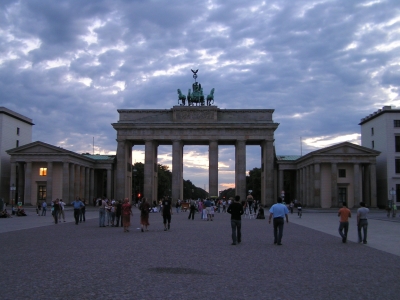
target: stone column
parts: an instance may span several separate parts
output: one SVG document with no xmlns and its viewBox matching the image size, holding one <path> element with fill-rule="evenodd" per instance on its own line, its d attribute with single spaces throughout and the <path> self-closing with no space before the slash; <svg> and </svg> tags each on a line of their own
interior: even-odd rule
<svg viewBox="0 0 400 300">
<path fill-rule="evenodd" d="M 24 180 L 25 178 L 24 163 L 20 163 L 17 163 L 18 169 L 18 187 L 17 184 L 16 184 L 18 192 L 18 197 L 20 197 L 20 199 L 24 199 Z"/>
<path fill-rule="evenodd" d="M 80 191 L 79 196 L 81 199 L 85 197 L 85 168 L 84 166 L 80 166 L 80 181 L 79 183 L 80 187 Z"/>
<path fill-rule="evenodd" d="M 173 201 L 177 201 L 177 199 L 183 199 L 183 144 L 181 140 L 175 140 L 173 141 L 172 154 L 172 197 Z"/>
<path fill-rule="evenodd" d="M 47 164 L 47 168 L 46 185 L 46 202 L 49 203 L 53 200 L 54 200 L 53 197 L 53 162 L 48 162 Z M 36 204 L 36 201 L 35 202 Z"/>
<path fill-rule="evenodd" d="M 65 203 L 69 203 L 69 193 L 70 183 L 69 166 L 69 162 L 63 162 L 62 185 L 62 198 Z"/>
<path fill-rule="evenodd" d="M 118 144 L 117 149 L 117 166 L 116 185 L 117 189 L 115 194 L 117 199 L 121 200 L 127 197 L 131 202 L 132 194 L 132 143 L 125 140 L 117 140 Z"/>
<path fill-rule="evenodd" d="M 111 188 L 112 184 L 112 172 L 111 167 L 108 167 L 106 171 L 107 171 L 106 177 L 107 175 L 106 182 L 107 182 L 106 187 L 107 191 L 106 194 L 108 199 L 112 199 L 112 192 Z"/>
<path fill-rule="evenodd" d="M 334 207 L 338 207 L 338 202 L 337 195 L 338 197 L 337 184 L 337 172 L 338 172 L 336 163 L 332 163 L 331 166 L 331 198 L 332 200 L 331 205 L 332 209 Z"/>
<path fill-rule="evenodd" d="M 158 202 L 157 192 L 156 194 L 158 184 L 157 180 L 158 176 L 157 169 L 157 143 L 153 140 L 145 140 L 145 153 L 144 176 L 144 189 L 143 194 L 151 204 L 154 200 Z"/>
<path fill-rule="evenodd" d="M 74 166 L 75 168 L 75 176 L 74 189 L 75 195 L 74 193 L 73 199 L 76 199 L 76 197 L 80 197 L 80 177 L 81 179 L 80 165 L 75 164 Z"/>
<path fill-rule="evenodd" d="M 361 201 L 361 185 L 360 168 L 360 164 L 356 163 L 353 165 L 354 173 L 354 179 L 353 177 L 354 183 L 354 200 L 353 207 L 355 206 L 359 206 L 359 202 Z"/>
<path fill-rule="evenodd" d="M 364 166 L 363 164 L 362 181 L 362 198 L 364 202 L 365 202 L 367 206 L 371 206 L 371 196 L 370 192 L 371 188 L 370 173 L 370 165 L 365 164 Z"/>
<path fill-rule="evenodd" d="M 218 141 L 209 141 L 209 192 L 210 196 L 219 196 L 218 185 Z"/>
<path fill-rule="evenodd" d="M 313 187 L 314 207 L 316 207 L 320 208 L 321 206 L 322 199 L 321 198 L 321 166 L 319 163 L 315 163 L 314 165 L 313 176 L 314 182 Z"/>
<path fill-rule="evenodd" d="M 23 201 L 25 205 L 31 205 L 32 203 L 31 196 L 32 198 L 32 162 L 26 162 L 25 171 L 25 186 L 24 197 Z M 18 199 L 16 199 L 16 202 L 18 202 Z"/>
<path fill-rule="evenodd" d="M 279 176 L 278 182 L 279 186 L 278 189 L 278 193 L 279 197 L 281 197 L 281 193 L 284 189 L 284 172 L 283 170 L 279 170 L 278 172 Z M 285 201 L 285 199 L 282 200 Z"/>
<path fill-rule="evenodd" d="M 308 206 L 310 202 L 310 195 L 309 191 L 310 181 L 310 177 L 309 166 L 306 166 L 305 169 L 305 177 L 304 175 L 305 183 L 305 199 L 303 203 L 303 205 L 307 205 Z"/>
<path fill-rule="evenodd" d="M 261 148 L 262 150 L 261 157 L 262 161 L 261 180 L 261 200 L 262 204 L 270 206 L 275 203 L 274 190 L 274 149 L 273 140 L 266 140 L 262 142 Z"/>
<path fill-rule="evenodd" d="M 294 195 L 292 196 L 294 196 L 294 200 L 297 199 L 297 200 L 299 199 L 300 183 L 300 170 L 296 170 L 296 190 Z"/>
<path fill-rule="evenodd" d="M 4 202 L 11 204 L 13 199 L 15 197 L 17 189 L 17 184 L 16 171 L 17 165 L 15 162 L 11 162 L 10 165 L 10 173 L 11 171 L 10 178 L 10 186 L 8 187 L 9 193 L 9 199 L 4 199 Z M 15 191 L 11 191 L 11 187 L 15 187 Z M 15 200 L 14 203 L 15 205 Z M 1 207 L 0 209 L 2 209 Z"/>
<path fill-rule="evenodd" d="M 71 204 L 74 201 L 75 197 L 74 198 L 75 190 L 75 164 L 70 164 L 69 169 L 70 167 L 69 178 L 69 195 L 68 199 L 63 199 L 67 204 Z"/>
<path fill-rule="evenodd" d="M 84 197 L 88 205 L 90 202 L 90 168 L 88 167 L 86 167 L 84 168 L 85 172 L 85 182 L 84 186 L 85 188 L 85 192 Z"/>
<path fill-rule="evenodd" d="M 376 169 L 376 165 L 375 163 L 371 163 L 369 167 L 370 167 L 370 187 L 371 207 L 377 207 L 377 188 Z"/>
<path fill-rule="evenodd" d="M 89 197 L 90 201 L 94 201 L 92 200 L 98 196 L 96 195 L 95 194 L 95 187 L 94 189 L 95 185 L 94 170 L 93 168 L 90 168 L 90 182 Z"/>
<path fill-rule="evenodd" d="M 244 140 L 238 140 L 236 141 L 235 150 L 235 183 L 236 195 L 239 195 L 241 200 L 245 200 L 247 195 L 246 190 L 246 145 Z"/>
</svg>

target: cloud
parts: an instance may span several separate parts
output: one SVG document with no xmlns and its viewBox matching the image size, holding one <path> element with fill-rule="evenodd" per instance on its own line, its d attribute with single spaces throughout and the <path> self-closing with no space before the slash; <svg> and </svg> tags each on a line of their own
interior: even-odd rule
<svg viewBox="0 0 400 300">
<path fill-rule="evenodd" d="M 359 120 L 384 105 L 400 105 L 399 88 L 399 56 L 400 13 L 396 0 L 355 2 L 349 1 L 228 1 L 216 0 L 196 3 L 180 0 L 164 2 L 156 1 L 90 0 L 86 1 L 70 0 L 51 1 L 47 0 L 13 1 L 7 0 L 0 3 L 0 89 L 1 105 L 32 118 L 34 122 L 34 140 L 40 140 L 78 152 L 93 152 L 92 140 L 95 136 L 95 152 L 114 153 L 116 149 L 116 133 L 110 124 L 118 121 L 118 108 L 153 109 L 168 109 L 177 104 L 177 87 L 186 93 L 193 81 L 190 68 L 199 69 L 199 80 L 206 93 L 215 87 L 215 105 L 221 108 L 275 108 L 274 121 L 280 124 L 275 133 L 275 145 L 277 154 L 304 154 L 337 141 L 348 140 L 359 143 Z M 185 179 L 200 178 L 194 183 L 200 186 L 208 182 L 207 149 L 186 153 Z M 234 148 L 221 146 L 219 156 L 220 184 L 234 183 Z M 248 147 L 247 168 L 260 167 L 260 147 Z M 159 163 L 171 164 L 170 148 L 163 146 L 159 148 Z M 300 146 L 300 136 L 303 140 L 302 150 Z M 136 147 L 140 149 L 142 159 L 144 148 Z"/>
</svg>

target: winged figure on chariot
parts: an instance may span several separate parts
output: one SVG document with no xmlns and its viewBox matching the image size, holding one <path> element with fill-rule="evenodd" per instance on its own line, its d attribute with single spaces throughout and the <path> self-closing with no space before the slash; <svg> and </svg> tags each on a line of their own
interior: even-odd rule
<svg viewBox="0 0 400 300">
<path fill-rule="evenodd" d="M 197 75 L 198 69 L 196 70 L 191 69 L 195 81 L 192 85 L 192 89 L 189 89 L 188 92 L 187 96 L 183 94 L 182 93 L 180 89 L 177 90 L 178 94 L 178 102 L 181 106 L 185 106 L 186 104 L 186 99 L 187 101 L 187 105 L 190 106 L 195 106 L 193 105 L 200 106 L 205 106 L 203 105 L 212 106 L 210 105 L 214 103 L 214 88 L 211 89 L 210 94 L 208 94 L 205 98 L 203 91 L 203 89 L 201 85 L 197 80 Z"/>
</svg>

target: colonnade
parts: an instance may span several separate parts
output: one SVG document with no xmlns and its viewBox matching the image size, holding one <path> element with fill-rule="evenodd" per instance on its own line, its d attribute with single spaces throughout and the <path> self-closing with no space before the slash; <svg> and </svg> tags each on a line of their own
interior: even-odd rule
<svg viewBox="0 0 400 300">
<path fill-rule="evenodd" d="M 46 202 L 49 203 L 56 198 L 61 198 L 68 204 L 72 202 L 76 197 L 84 198 L 88 201 L 98 196 L 106 196 L 111 199 L 113 190 L 112 185 L 113 183 L 112 164 L 105 169 L 96 169 L 92 166 L 76 163 L 64 161 L 36 161 L 17 162 L 11 162 L 11 182 L 16 184 L 17 194 L 20 201 L 24 200 L 24 204 L 30 204 L 34 205 L 37 201 L 38 193 L 37 189 L 39 185 L 46 185 Z M 46 168 L 47 175 L 41 177 L 39 171 L 40 168 Z M 102 186 L 102 181 L 106 181 L 106 186 Z M 17 198 L 14 202 L 18 202 Z"/>
<path fill-rule="evenodd" d="M 145 144 L 144 181 L 144 196 L 151 201 L 157 200 L 164 195 L 157 195 L 158 178 L 157 174 L 157 149 L 160 144 L 172 144 L 172 182 L 171 193 L 173 201 L 179 199 L 183 199 L 183 148 L 185 144 L 184 140 L 174 139 L 176 140 L 165 141 L 153 140 L 137 141 L 137 144 Z M 116 190 L 117 198 L 120 199 L 132 196 L 132 170 L 130 166 L 132 162 L 131 153 L 133 145 L 133 141 L 121 139 L 118 140 L 117 157 L 117 179 Z M 273 141 L 266 140 L 260 143 L 261 148 L 262 182 L 262 203 L 266 204 L 270 204 L 274 203 L 274 156 Z M 235 149 L 235 184 L 236 194 L 240 195 L 241 199 L 245 199 L 247 194 L 246 189 L 246 140 L 237 140 L 233 142 Z M 218 185 L 218 149 L 219 141 L 211 138 L 208 142 L 209 152 L 209 196 L 219 196 Z M 189 142 L 192 146 L 193 141 Z"/>
</svg>

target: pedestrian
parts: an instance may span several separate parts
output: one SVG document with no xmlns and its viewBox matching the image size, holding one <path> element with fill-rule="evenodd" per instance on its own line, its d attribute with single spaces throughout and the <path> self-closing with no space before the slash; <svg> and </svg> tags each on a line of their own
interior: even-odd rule
<svg viewBox="0 0 400 300">
<path fill-rule="evenodd" d="M 343 206 L 340 210 L 339 208 L 338 216 L 340 217 L 340 221 L 339 230 L 338 228 L 339 233 L 342 238 L 342 242 L 345 243 L 347 242 L 347 235 L 349 227 L 348 217 L 349 219 L 351 216 L 351 211 L 347 208 L 347 204 L 344 202 L 343 201 Z"/>
<path fill-rule="evenodd" d="M 190 199 L 190 211 L 188 219 L 192 218 L 193 221 L 194 219 L 194 218 L 196 207 L 196 201 L 192 199 Z"/>
<path fill-rule="evenodd" d="M 80 214 L 81 209 L 84 205 L 81 200 L 76 197 L 76 198 L 72 203 L 74 210 L 74 214 L 75 224 L 77 225 L 79 224 L 79 220 Z"/>
<path fill-rule="evenodd" d="M 176 207 L 175 205 L 176 209 L 176 212 L 179 213 L 181 205 L 181 201 L 179 198 L 176 203 Z"/>
<path fill-rule="evenodd" d="M 41 205 L 39 201 L 38 200 L 36 210 L 37 216 L 40 216 L 40 214 L 39 214 L 41 209 Z M 0 209 L 1 211 L 3 210 L 1 209 Z"/>
<path fill-rule="evenodd" d="M 282 241 L 284 222 L 284 216 L 286 219 L 287 224 L 288 222 L 288 213 L 289 213 L 288 209 L 286 205 L 282 204 L 282 198 L 278 197 L 277 202 L 276 204 L 272 205 L 272 206 L 269 211 L 270 212 L 269 219 L 269 223 L 271 223 L 271 219 L 273 218 L 274 238 L 274 244 L 281 245 L 282 245 L 281 241 Z"/>
<path fill-rule="evenodd" d="M 41 216 L 46 216 L 47 206 L 47 205 L 46 201 L 43 201 L 42 206 L 42 212 Z"/>
<path fill-rule="evenodd" d="M 141 232 L 148 231 L 149 222 L 149 218 L 150 206 L 147 200 L 148 199 L 144 197 L 142 200 L 142 203 L 140 207 L 141 214 L 140 216 Z"/>
<path fill-rule="evenodd" d="M 116 211 L 115 215 L 116 219 L 116 227 L 119 227 L 119 223 L 121 223 L 121 227 L 122 227 L 122 220 L 121 216 L 122 212 L 122 205 L 120 200 L 119 199 L 116 203 Z M 121 219 L 121 222 L 120 221 Z"/>
<path fill-rule="evenodd" d="M 165 196 L 162 202 L 162 212 L 164 228 L 164 231 L 166 231 L 170 229 L 171 217 L 172 213 L 172 209 L 171 200 L 166 197 Z"/>
<path fill-rule="evenodd" d="M 83 204 L 83 206 L 81 208 L 79 220 L 81 224 L 82 221 L 85 222 L 86 205 L 86 202 L 84 198 L 83 200 L 81 200 Z"/>
<path fill-rule="evenodd" d="M 364 202 L 360 202 L 360 208 L 358 208 L 357 213 L 357 222 L 358 238 L 358 242 L 360 243 L 367 244 L 367 237 L 368 221 L 367 216 L 369 212 L 369 209 L 365 207 L 365 203 Z M 363 237 L 362 239 L 361 228 L 363 231 Z"/>
<path fill-rule="evenodd" d="M 212 211 L 211 207 L 212 205 L 211 201 L 207 198 L 204 202 L 204 204 L 207 214 L 207 221 L 211 220 L 212 221 L 213 221 L 211 213 Z"/>
<path fill-rule="evenodd" d="M 59 200 L 57 197 L 57 199 L 53 201 L 52 206 L 53 206 L 52 209 L 52 214 L 56 225 L 57 223 L 58 225 L 58 218 L 60 207 Z"/>
<path fill-rule="evenodd" d="M 128 200 L 128 198 L 125 198 L 122 207 L 122 215 L 124 232 L 129 232 L 130 223 L 130 219 L 131 215 L 133 215 L 132 211 L 132 207 Z"/>
<path fill-rule="evenodd" d="M 59 202 L 60 206 L 59 215 L 58 217 L 61 222 L 61 217 L 62 217 L 64 222 L 66 222 L 65 219 L 65 212 L 64 214 L 65 208 L 65 201 L 64 203 L 62 199 L 60 199 Z"/>
<path fill-rule="evenodd" d="M 105 203 L 104 199 L 99 198 L 97 202 L 98 202 L 99 208 L 99 227 L 105 227 L 105 209 L 106 201 Z"/>
<path fill-rule="evenodd" d="M 291 215 L 292 213 L 293 215 L 294 204 L 292 200 L 289 205 Z"/>
<path fill-rule="evenodd" d="M 241 216 L 244 212 L 243 207 L 240 202 L 240 196 L 238 195 L 236 196 L 235 197 L 235 201 L 229 206 L 227 212 L 232 215 L 231 216 L 232 241 L 232 245 L 240 244 L 241 242 Z"/>
</svg>

